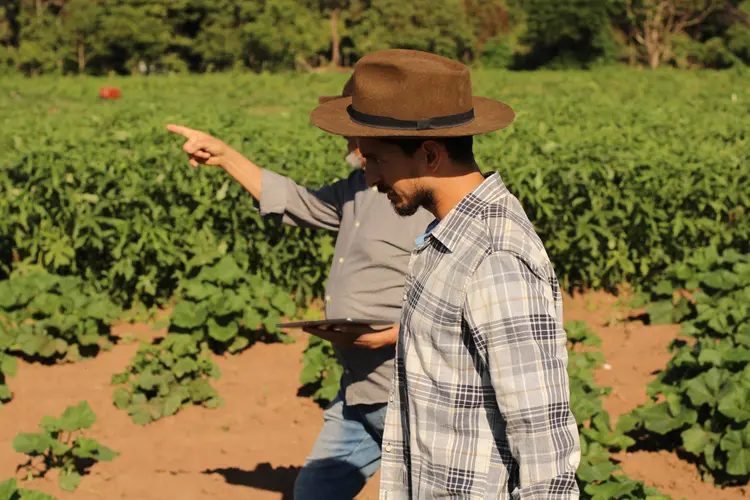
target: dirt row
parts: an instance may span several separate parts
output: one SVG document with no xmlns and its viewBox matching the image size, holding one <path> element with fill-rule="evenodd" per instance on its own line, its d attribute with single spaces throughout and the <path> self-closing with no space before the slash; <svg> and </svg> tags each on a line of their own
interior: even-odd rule
<svg viewBox="0 0 750 500">
<path fill-rule="evenodd" d="M 291 499 L 294 479 L 320 429 L 322 409 L 310 399 L 298 394 L 302 354 L 307 342 L 305 334 L 297 332 L 295 344 L 259 344 L 236 356 L 218 359 L 222 377 L 215 384 L 225 403 L 218 409 L 189 408 L 172 417 L 142 427 L 134 424 L 126 413 L 112 406 L 110 376 L 123 370 L 137 349 L 137 342 L 123 343 L 91 360 L 69 365 L 45 366 L 20 363 L 17 376 L 9 380 L 15 399 L 0 410 L 0 478 L 21 477 L 16 471 L 24 456 L 13 451 L 11 441 L 18 432 L 34 432 L 42 415 L 59 415 L 65 407 L 87 399 L 99 418 L 90 435 L 121 454 L 113 462 L 95 464 L 74 494 L 59 491 L 53 474 L 21 485 L 45 491 L 61 499 L 93 499 L 184 500 L 212 498 Z M 597 293 L 565 299 L 565 320 L 585 320 L 603 340 L 602 350 L 609 363 L 597 374 L 600 383 L 614 388 L 605 405 L 613 419 L 646 400 L 645 387 L 655 371 L 664 367 L 669 357 L 665 346 L 678 334 L 675 326 L 648 326 L 636 321 L 623 321 L 631 314 L 615 296 Z M 641 452 L 618 455 L 622 468 L 634 479 L 643 480 L 678 499 L 735 499 L 748 497 L 748 487 L 720 489 L 701 481 L 697 469 L 671 452 Z M 149 325 L 121 325 L 115 331 L 121 337 L 151 338 L 156 334 Z M 358 498 L 362 500 L 377 498 L 378 478 L 377 474 Z"/>
</svg>

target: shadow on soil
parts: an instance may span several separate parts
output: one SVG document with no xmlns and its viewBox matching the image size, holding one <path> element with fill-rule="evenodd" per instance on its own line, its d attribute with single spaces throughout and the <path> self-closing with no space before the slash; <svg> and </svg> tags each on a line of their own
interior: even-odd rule
<svg viewBox="0 0 750 500">
<path fill-rule="evenodd" d="M 296 466 L 288 467 L 280 467 L 274 468 L 268 462 L 257 466 L 255 470 L 251 471 L 243 470 L 235 467 L 203 470 L 203 474 L 218 474 L 224 477 L 225 481 L 230 484 L 250 487 L 267 491 L 282 493 L 282 500 L 293 500 L 294 483 L 301 468 Z"/>
</svg>

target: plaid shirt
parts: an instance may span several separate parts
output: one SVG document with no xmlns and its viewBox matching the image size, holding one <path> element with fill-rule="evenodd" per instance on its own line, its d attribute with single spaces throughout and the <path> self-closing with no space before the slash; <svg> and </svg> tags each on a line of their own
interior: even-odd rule
<svg viewBox="0 0 750 500">
<path fill-rule="evenodd" d="M 513 499 L 578 499 L 579 493 L 575 477 L 580 458 L 580 444 L 576 423 L 570 408 L 566 342 L 559 285 L 544 248 L 516 197 L 510 194 L 498 174 L 492 173 L 439 223 L 433 223 L 412 254 L 405 289 L 393 387 L 384 432 L 380 499 L 385 500 L 410 498 Z"/>
</svg>

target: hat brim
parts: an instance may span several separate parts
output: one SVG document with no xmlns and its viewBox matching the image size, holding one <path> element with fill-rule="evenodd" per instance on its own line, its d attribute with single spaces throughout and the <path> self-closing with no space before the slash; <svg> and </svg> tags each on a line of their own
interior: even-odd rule
<svg viewBox="0 0 750 500">
<path fill-rule="evenodd" d="M 352 97 L 348 97 L 330 101 L 320 105 L 311 112 L 310 119 L 313 125 L 331 134 L 349 137 L 451 137 L 480 135 L 505 128 L 511 124 L 515 118 L 515 112 L 506 104 L 492 99 L 481 97 L 473 97 L 473 101 L 475 117 L 473 121 L 467 124 L 455 127 L 424 130 L 407 130 L 382 128 L 363 125 L 353 121 L 346 110 L 352 101 Z"/>
<path fill-rule="evenodd" d="M 319 96 L 319 101 L 321 105 L 333 101 L 344 98 L 341 96 Z"/>
</svg>

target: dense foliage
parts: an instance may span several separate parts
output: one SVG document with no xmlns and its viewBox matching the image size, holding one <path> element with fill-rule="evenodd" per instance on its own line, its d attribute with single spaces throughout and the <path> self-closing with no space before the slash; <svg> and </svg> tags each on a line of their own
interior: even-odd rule
<svg viewBox="0 0 750 500">
<path fill-rule="evenodd" d="M 19 71 L 27 74 L 56 73 L 139 73 L 231 70 L 245 67 L 257 70 L 291 68 L 306 70 L 328 63 L 350 65 L 369 51 L 393 47 L 419 49 L 499 67 L 584 67 L 620 60 L 634 62 L 723 68 L 750 62 L 750 0 L 410 0 L 98 0 L 7 0 L 0 5 L 0 71 Z M 508 47 L 510 57 L 496 58 L 498 45 Z"/>
<path fill-rule="evenodd" d="M 282 316 L 291 317 L 297 312 L 294 302 L 287 291 L 270 283 L 260 276 L 245 274 L 231 255 L 224 255 L 213 263 L 203 262 L 195 276 L 184 280 L 177 293 L 181 299 L 176 305 L 170 317 L 170 332 L 190 334 L 192 339 L 199 343 L 206 343 L 216 352 L 228 351 L 235 353 L 245 348 L 259 336 L 264 336 L 270 340 L 287 340 L 287 336 L 279 331 L 278 326 Z M 256 335 L 259 326 L 263 328 L 261 335 Z"/>
<path fill-rule="evenodd" d="M 10 279 L 0 282 L 0 371 L 11 376 L 14 368 L 8 354 L 21 355 L 46 361 L 77 361 L 83 356 L 95 355 L 101 348 L 108 349 L 112 346 L 109 337 L 111 321 L 118 317 L 119 311 L 105 295 L 91 292 L 79 277 L 48 274 L 44 271 L 35 270 L 28 273 L 17 274 Z M 0 400 L 6 395 L 0 392 Z"/>
<path fill-rule="evenodd" d="M 294 76 L 210 76 L 198 81 L 180 77 L 121 80 L 123 96 L 120 102 L 95 102 L 99 80 L 41 81 L 31 85 L 13 77 L 0 82 L 1 129 L 9 131 L 0 138 L 0 279 L 21 263 L 41 264 L 54 274 L 80 276 L 86 285 L 107 293 L 119 305 L 164 303 L 176 295 L 180 283 L 221 255 L 230 255 L 244 276 L 256 275 L 294 295 L 299 306 L 322 292 L 333 248 L 331 234 L 285 227 L 270 218 L 260 219 L 249 195 L 220 169 L 188 167 L 178 141 L 164 130 L 165 122 L 177 122 L 208 131 L 232 144 L 261 166 L 283 173 L 312 188 L 346 174 L 342 141 L 308 126 L 308 114 L 318 95 L 336 92 L 345 80 L 344 76 L 304 75 Z M 561 281 L 568 286 L 614 287 L 624 282 L 643 284 L 671 263 L 681 261 L 693 247 L 709 243 L 750 251 L 749 191 L 738 187 L 749 183 L 750 149 L 746 132 L 750 123 L 750 95 L 742 77 L 734 74 L 657 74 L 609 70 L 590 74 L 581 72 L 521 74 L 488 71 L 475 73 L 476 93 L 506 100 L 518 111 L 518 119 L 509 130 L 477 138 L 475 149 L 480 167 L 499 171 L 513 193 L 519 197 L 545 244 Z"/>
<path fill-rule="evenodd" d="M 206 343 L 201 344 L 189 335 L 172 333 L 150 344 L 142 345 L 123 373 L 112 375 L 112 385 L 125 385 L 116 389 L 113 394 L 113 401 L 116 407 L 126 410 L 136 424 L 142 425 L 177 413 L 181 408 L 196 404 L 211 408 L 217 407 L 222 403 L 216 391 L 210 384 L 210 379 L 217 379 L 221 376 L 218 367 L 210 357 Z"/>
<path fill-rule="evenodd" d="M 610 456 L 610 450 L 626 448 L 634 442 L 631 438 L 612 431 L 609 414 L 602 407 L 602 398 L 609 393 L 609 389 L 598 387 L 594 380 L 594 372 L 605 361 L 601 353 L 589 349 L 600 345 L 601 339 L 592 332 L 583 321 L 572 321 L 565 324 L 568 340 L 569 358 L 568 367 L 571 395 L 571 408 L 578 424 L 581 446 L 581 460 L 577 473 L 582 498 L 590 498 L 594 500 L 625 499 L 643 499 L 656 500 L 669 498 L 661 495 L 658 491 L 624 475 Z"/>
<path fill-rule="evenodd" d="M 96 416 L 86 401 L 82 401 L 79 405 L 67 407 L 59 418 L 44 416 L 40 423 L 41 433 L 20 433 L 13 439 L 13 447 L 15 451 L 29 455 L 29 460 L 19 468 L 25 469 L 31 478 L 34 474 L 45 475 L 50 469 L 59 469 L 59 484 L 61 489 L 68 491 L 75 491 L 88 467 L 99 461 L 110 461 L 117 457 L 118 453 L 101 444 L 97 441 L 83 436 L 83 431 L 90 428 L 96 421 Z M 33 463 L 35 457 L 43 457 L 43 470 L 37 471 Z"/>
<path fill-rule="evenodd" d="M 676 339 L 670 347 L 674 354 L 667 366 L 647 387 L 653 402 L 637 409 L 620 423 L 624 430 L 640 429 L 640 438 L 656 437 L 664 446 L 671 447 L 673 443 L 695 459 L 703 470 L 720 482 L 747 482 L 750 474 L 750 255 L 730 250 L 719 253 L 711 247 L 697 252 L 686 261 L 674 267 L 654 295 L 660 299 L 649 315 L 656 320 L 673 320 L 682 322 L 682 334 L 688 340 Z M 694 292 L 688 298 L 682 293 L 673 296 L 674 289 Z"/>
</svg>

